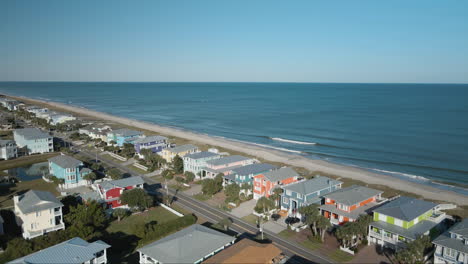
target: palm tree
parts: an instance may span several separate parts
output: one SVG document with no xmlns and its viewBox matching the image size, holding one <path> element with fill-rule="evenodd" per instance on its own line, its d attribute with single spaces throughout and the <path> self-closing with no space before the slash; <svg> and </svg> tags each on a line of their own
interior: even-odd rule
<svg viewBox="0 0 468 264">
<path fill-rule="evenodd" d="M 46 174 L 49 170 L 47 166 L 42 166 L 38 169 L 42 172 L 43 176 L 44 178 Z"/>
<path fill-rule="evenodd" d="M 324 242 L 324 238 L 326 230 L 332 226 L 329 220 L 325 217 L 321 215 L 319 215 L 317 219 L 317 228 L 320 230 L 321 234 L 321 241 Z"/>
<path fill-rule="evenodd" d="M 304 223 L 311 227 L 311 229 L 313 232 L 314 236 L 318 236 L 317 227 L 317 222 L 320 215 L 318 209 L 318 205 L 316 204 L 312 204 L 310 205 L 301 207 L 299 210 L 300 213 L 305 219 Z"/>
</svg>

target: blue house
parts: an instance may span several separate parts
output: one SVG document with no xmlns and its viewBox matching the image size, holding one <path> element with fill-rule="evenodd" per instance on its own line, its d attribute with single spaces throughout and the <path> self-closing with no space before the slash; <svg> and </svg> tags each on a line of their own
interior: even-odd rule
<svg viewBox="0 0 468 264">
<path fill-rule="evenodd" d="M 282 187 L 283 193 L 281 196 L 281 210 L 287 211 L 289 216 L 290 215 L 301 218 L 299 213 L 297 209 L 303 206 L 306 206 L 312 204 L 321 204 L 322 199 L 324 195 L 339 189 L 341 188 L 342 182 L 340 181 L 334 180 L 327 177 L 318 176 L 312 179 L 291 184 Z"/>
<path fill-rule="evenodd" d="M 278 167 L 270 164 L 262 163 L 256 163 L 252 164 L 233 169 L 229 175 L 224 176 L 225 181 L 223 182 L 226 184 L 230 184 L 234 183 L 240 185 L 246 183 L 252 185 L 253 181 L 253 177 L 278 168 Z"/>
<path fill-rule="evenodd" d="M 134 143 L 134 141 L 144 136 L 143 132 L 127 129 L 118 129 L 113 131 L 112 131 L 107 134 L 107 143 L 111 143 L 109 142 L 114 141 L 118 144 L 117 145 L 121 147 L 125 143 L 135 144 Z"/>
<path fill-rule="evenodd" d="M 150 149 L 154 153 L 160 152 L 164 149 L 168 147 L 168 140 L 166 137 L 160 136 L 147 136 L 149 137 L 145 137 L 139 138 L 133 141 L 134 146 L 137 153 L 140 154 L 142 149 Z"/>
<path fill-rule="evenodd" d="M 48 159 L 49 163 L 49 173 L 59 179 L 64 179 L 63 188 L 72 188 L 88 184 L 87 180 L 83 179 L 84 176 L 92 172 L 90 169 L 84 167 L 83 162 L 72 157 L 64 155 L 61 155 Z"/>
</svg>

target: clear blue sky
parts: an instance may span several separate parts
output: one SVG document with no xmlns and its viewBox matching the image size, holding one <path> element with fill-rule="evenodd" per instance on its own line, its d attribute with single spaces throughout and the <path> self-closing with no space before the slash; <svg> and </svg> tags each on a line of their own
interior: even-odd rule
<svg viewBox="0 0 468 264">
<path fill-rule="evenodd" d="M 0 5 L 0 81 L 230 81 L 353 82 L 417 82 L 468 83 L 468 0 L 381 1 L 262 1 L 246 0 L 140 1 L 95 1 L 1 0 Z"/>
</svg>

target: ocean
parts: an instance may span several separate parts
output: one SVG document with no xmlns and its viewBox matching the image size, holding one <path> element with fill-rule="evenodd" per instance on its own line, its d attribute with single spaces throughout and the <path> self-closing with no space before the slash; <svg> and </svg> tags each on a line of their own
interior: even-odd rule
<svg viewBox="0 0 468 264">
<path fill-rule="evenodd" d="M 295 154 L 363 168 L 408 180 L 431 184 L 443 189 L 451 189 L 468 195 L 468 190 L 462 187 L 468 184 L 468 84 L 381 84 L 313 83 L 103 83 L 21 82 L 0 82 L 0 93 L 4 93 L 60 102 L 79 106 L 116 115 L 262 145 Z M 454 183 L 460 186 L 454 187 L 434 182 Z"/>
</svg>

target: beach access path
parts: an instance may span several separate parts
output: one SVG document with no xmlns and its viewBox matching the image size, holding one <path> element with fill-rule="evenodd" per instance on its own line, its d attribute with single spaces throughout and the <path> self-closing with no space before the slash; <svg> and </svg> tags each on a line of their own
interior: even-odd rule
<svg viewBox="0 0 468 264">
<path fill-rule="evenodd" d="M 311 171 L 319 171 L 330 174 L 361 181 L 370 184 L 383 185 L 394 189 L 419 195 L 427 199 L 444 201 L 460 205 L 468 205 L 468 196 L 463 195 L 452 191 L 443 190 L 423 184 L 407 181 L 390 176 L 376 173 L 362 169 L 349 166 L 341 165 L 321 160 L 314 160 L 305 157 L 247 143 L 230 140 L 229 139 L 192 132 L 170 127 L 166 127 L 151 123 L 116 116 L 92 110 L 60 103 L 34 99 L 23 97 L 9 96 L 18 100 L 28 101 L 32 103 L 38 103 L 61 109 L 79 115 L 92 116 L 93 118 L 100 119 L 138 128 L 186 139 L 195 142 L 220 147 L 263 159 L 267 161 L 284 163 L 292 166 L 301 167 Z"/>
</svg>

